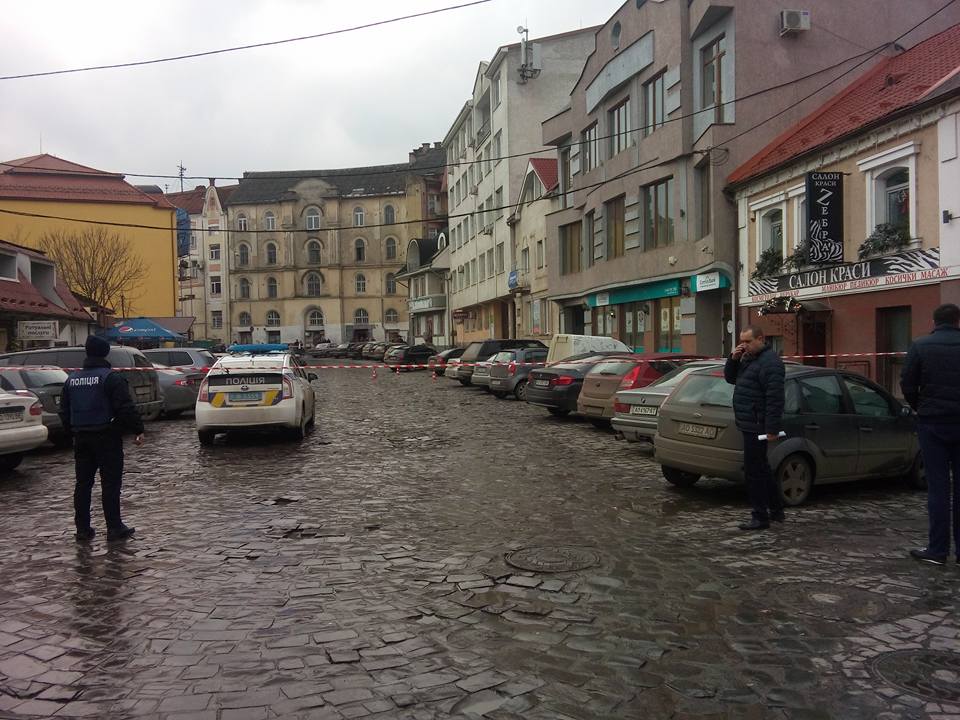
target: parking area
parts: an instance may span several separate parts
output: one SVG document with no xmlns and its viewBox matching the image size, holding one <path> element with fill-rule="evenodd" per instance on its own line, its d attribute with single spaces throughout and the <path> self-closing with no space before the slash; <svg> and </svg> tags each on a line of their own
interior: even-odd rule
<svg viewBox="0 0 960 720">
<path fill-rule="evenodd" d="M 960 626 L 954 615 L 960 569 L 917 565 L 905 553 L 925 540 L 925 497 L 898 481 L 862 482 L 822 489 L 775 531 L 743 535 L 735 527 L 748 514 L 743 489 L 715 480 L 684 491 L 665 484 L 656 465 L 634 447 L 574 417 L 554 418 L 543 410 L 423 373 L 320 370 L 316 429 L 304 442 L 243 436 L 200 448 L 192 417 L 151 424 L 145 448 L 128 447 L 124 505 L 126 522 L 137 527 L 137 539 L 121 545 L 76 546 L 71 525 L 72 457 L 54 449 L 29 458 L 0 488 L 0 717 L 87 717 L 233 720 L 271 718 L 794 718 L 960 718 Z"/>
</svg>

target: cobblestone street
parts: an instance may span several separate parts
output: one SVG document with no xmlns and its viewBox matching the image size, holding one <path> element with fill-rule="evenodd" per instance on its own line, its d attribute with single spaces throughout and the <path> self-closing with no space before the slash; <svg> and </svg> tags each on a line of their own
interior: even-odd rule
<svg viewBox="0 0 960 720">
<path fill-rule="evenodd" d="M 663 482 L 657 466 L 630 445 L 575 419 L 555 420 L 544 411 L 420 373 L 371 377 L 368 370 L 321 371 L 317 428 L 303 444 L 262 437 L 233 438 L 201 450 L 191 418 L 151 424 L 142 450 L 128 444 L 124 520 L 138 528 L 134 541 L 108 546 L 97 507 L 93 547 L 75 545 L 72 524 L 72 457 L 67 450 L 42 452 L 0 485 L 0 716 L 259 720 L 267 718 L 797 718 L 960 718 L 960 627 L 954 615 L 959 569 L 922 566 L 906 558 L 906 550 L 925 542 L 925 496 L 896 481 L 822 488 L 809 505 L 789 513 L 784 527 L 748 536 L 735 529 L 748 513 L 743 489 L 715 481 L 681 492 Z"/>
</svg>

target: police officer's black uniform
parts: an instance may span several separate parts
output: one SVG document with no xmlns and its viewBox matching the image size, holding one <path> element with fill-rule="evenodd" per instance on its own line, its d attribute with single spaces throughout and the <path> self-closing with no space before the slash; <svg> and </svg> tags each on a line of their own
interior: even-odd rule
<svg viewBox="0 0 960 720">
<path fill-rule="evenodd" d="M 143 422 L 131 397 L 126 379 L 122 374 L 114 372 L 106 359 L 110 345 L 100 337 L 89 336 L 85 346 L 87 354 L 82 370 L 71 372 L 66 380 L 61 398 L 60 417 L 66 430 L 73 433 L 76 471 L 76 483 L 74 495 L 75 520 L 78 540 L 84 541 L 92 539 L 95 533 L 91 525 L 90 510 L 92 489 L 98 468 L 101 476 L 102 506 L 107 528 L 107 540 L 128 538 L 135 530 L 124 525 L 121 518 L 120 501 L 124 460 L 122 434 L 127 431 L 140 436 L 144 431 Z"/>
</svg>

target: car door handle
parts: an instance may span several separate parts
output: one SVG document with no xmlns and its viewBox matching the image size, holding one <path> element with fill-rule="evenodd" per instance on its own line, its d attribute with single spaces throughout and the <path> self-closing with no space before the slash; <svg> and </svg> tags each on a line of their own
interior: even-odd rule
<svg viewBox="0 0 960 720">
<path fill-rule="evenodd" d="M 859 429 L 863 432 L 867 433 L 871 433 L 873 432 L 873 428 L 868 426 L 861 426 Z"/>
<path fill-rule="evenodd" d="M 820 425 L 813 423 L 812 424 L 808 424 L 804 426 L 804 429 L 807 430 L 815 431 L 820 429 Z"/>
</svg>

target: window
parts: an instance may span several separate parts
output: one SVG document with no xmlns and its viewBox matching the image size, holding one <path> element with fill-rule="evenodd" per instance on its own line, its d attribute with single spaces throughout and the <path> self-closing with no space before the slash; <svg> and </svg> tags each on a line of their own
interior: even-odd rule
<svg viewBox="0 0 960 720">
<path fill-rule="evenodd" d="M 278 344 L 281 339 L 281 335 L 280 331 L 270 331 L 268 330 L 266 334 L 267 336 L 267 342 L 273 344 Z"/>
<path fill-rule="evenodd" d="M 529 248 L 523 248 L 521 252 L 521 269 L 524 273 L 528 273 L 530 269 Z"/>
<path fill-rule="evenodd" d="M 581 223 L 573 223 L 559 227 L 560 244 L 560 271 L 562 275 L 577 273 L 581 271 L 582 248 L 581 243 Z"/>
<path fill-rule="evenodd" d="M 656 352 L 681 352 L 681 323 L 682 315 L 680 302 L 682 298 L 676 297 L 659 299 L 654 302 L 655 308 L 656 334 Z"/>
<path fill-rule="evenodd" d="M 223 312 L 219 310 L 211 311 L 211 324 L 212 328 L 217 329 L 221 329 L 223 326 Z"/>
<path fill-rule="evenodd" d="M 354 313 L 354 323 L 358 325 L 365 325 L 369 323 L 369 315 L 367 311 L 362 308 L 358 308 Z"/>
<path fill-rule="evenodd" d="M 242 232 L 246 232 L 249 228 L 248 223 L 248 218 L 242 213 L 238 215 L 237 222 L 237 230 Z"/>
<path fill-rule="evenodd" d="M 191 233 L 190 242 L 190 247 L 191 251 L 196 251 L 197 247 L 197 242 L 196 235 L 195 233 Z"/>
<path fill-rule="evenodd" d="M 492 104 L 494 109 L 501 104 L 501 73 L 498 73 L 494 78 L 491 85 Z"/>
<path fill-rule="evenodd" d="M 397 285 L 395 277 L 391 272 L 386 275 L 386 280 L 385 284 L 386 288 L 386 295 L 392 295 L 396 294 L 397 290 Z"/>
<path fill-rule="evenodd" d="M 305 287 L 307 295 L 313 297 L 317 297 L 321 295 L 322 289 L 322 279 L 320 275 L 316 273 L 310 273 L 306 276 L 305 283 Z"/>
<path fill-rule="evenodd" d="M 880 220 L 893 226 L 897 231 L 910 238 L 910 183 L 909 170 L 905 168 L 895 168 L 880 177 L 882 185 L 882 212 L 880 216 Z"/>
<path fill-rule="evenodd" d="M 252 325 L 252 320 L 251 316 L 249 312 L 244 311 L 239 314 L 238 322 L 239 326 L 248 327 Z"/>
<path fill-rule="evenodd" d="M 399 314 L 397 310 L 392 308 L 388 308 L 385 312 L 384 320 L 388 323 L 399 323 Z"/>
<path fill-rule="evenodd" d="M 496 189 L 494 197 L 494 207 L 496 210 L 497 218 L 503 217 L 505 210 L 503 196 L 503 188 L 500 187 Z"/>
<path fill-rule="evenodd" d="M 493 151 L 495 159 L 498 163 L 501 158 L 503 150 L 502 149 L 502 131 L 498 131 L 494 136 L 493 145 Z"/>
<path fill-rule="evenodd" d="M 219 261 L 221 258 L 221 246 L 218 242 L 217 244 L 211 244 L 209 247 L 209 259 L 212 261 Z"/>
<path fill-rule="evenodd" d="M 220 296 L 222 291 L 221 276 L 211 276 L 210 281 L 210 290 L 212 296 Z"/>
<path fill-rule="evenodd" d="M 384 218 L 383 220 L 384 224 L 390 225 L 395 224 L 396 220 L 396 216 L 394 208 L 390 205 L 386 205 L 384 208 Z"/>
<path fill-rule="evenodd" d="M 250 299 L 251 295 L 251 288 L 250 281 L 246 278 L 241 278 L 239 282 L 239 297 L 242 299 Z"/>
<path fill-rule="evenodd" d="M 397 257 L 397 241 L 393 238 L 387 238 L 385 242 L 385 254 L 387 260 L 395 260 Z"/>
<path fill-rule="evenodd" d="M 605 203 L 606 227 L 606 256 L 608 260 L 623 256 L 625 251 L 625 200 L 624 195 Z"/>
<path fill-rule="evenodd" d="M 355 277 L 355 291 L 358 295 L 366 292 L 366 279 L 364 275 L 359 272 Z"/>
<path fill-rule="evenodd" d="M 271 277 L 267 281 L 267 298 L 278 298 L 278 283 L 276 279 Z"/>
<path fill-rule="evenodd" d="M 572 188 L 572 178 L 571 153 L 569 148 L 564 148 L 560 154 L 560 167 L 559 165 L 560 174 L 561 192 L 565 195 L 562 199 L 562 206 L 567 208 L 567 201 L 566 194 L 571 192 Z"/>
<path fill-rule="evenodd" d="M 308 326 L 313 328 L 318 327 L 324 327 L 324 317 L 322 311 L 315 309 L 309 312 L 307 320 Z"/>
<path fill-rule="evenodd" d="M 665 73 L 661 73 L 644 85 L 644 136 L 649 135 L 665 124 Z"/>
<path fill-rule="evenodd" d="M 479 260 L 479 273 L 478 280 L 481 281 L 487 277 L 486 268 L 486 253 L 480 255 Z"/>
<path fill-rule="evenodd" d="M 642 189 L 642 203 L 644 218 L 644 229 L 643 246 L 646 251 L 655 248 L 665 247 L 673 242 L 674 238 L 673 198 L 674 188 L 674 182 L 672 177 Z"/>
<path fill-rule="evenodd" d="M 621 25 L 619 21 L 614 23 L 614 24 L 611 30 L 611 41 L 613 49 L 619 49 L 620 45 L 622 30 Z"/>
<path fill-rule="evenodd" d="M 273 310 L 269 310 L 266 315 L 266 325 L 269 327 L 275 327 L 280 326 L 281 320 L 279 312 Z"/>
<path fill-rule="evenodd" d="M 477 269 L 477 260 L 473 259 L 470 263 L 470 269 L 474 284 L 478 283 L 481 279 L 478 274 Z"/>
<path fill-rule="evenodd" d="M 798 379 L 804 412 L 816 414 L 840 414 L 844 412 L 844 406 L 843 395 L 837 377 L 833 375 L 821 375 Z"/>
<path fill-rule="evenodd" d="M 277 265 L 277 245 L 273 243 L 268 243 L 266 246 L 266 265 Z"/>
<path fill-rule="evenodd" d="M 538 240 L 536 246 L 536 260 L 538 269 L 542 269 L 545 265 L 544 248 L 544 244 L 543 240 Z M 579 228 L 579 224 L 575 224 Z"/>
<path fill-rule="evenodd" d="M 355 262 L 364 262 L 366 258 L 365 257 L 365 241 L 359 238 L 354 242 L 355 252 Z"/>
<path fill-rule="evenodd" d="M 853 404 L 854 412 L 858 415 L 872 417 L 888 417 L 893 415 L 890 403 L 880 392 L 863 382 L 850 377 L 845 377 L 845 383 Z"/>
<path fill-rule="evenodd" d="M 308 264 L 321 264 L 322 256 L 322 247 L 320 242 L 316 240 L 312 240 L 308 242 L 307 246 Z"/>
<path fill-rule="evenodd" d="M 264 217 L 264 229 L 268 231 L 272 231 L 276 229 L 276 222 L 275 217 L 273 213 L 268 211 Z"/>
<path fill-rule="evenodd" d="M 766 212 L 761 216 L 760 229 L 760 254 L 772 249 L 778 251 L 782 257 L 783 249 L 783 213 L 782 209 L 773 209 Z"/>
<path fill-rule="evenodd" d="M 365 216 L 363 208 L 358 206 L 354 208 L 353 213 L 353 222 L 354 226 L 359 227 L 364 226 L 364 222 Z"/>
<path fill-rule="evenodd" d="M 704 109 L 714 108 L 713 122 L 722 122 L 723 118 L 722 93 L 722 79 L 726 48 L 725 37 L 722 35 L 701 50 L 702 83 L 701 106 Z"/>
<path fill-rule="evenodd" d="M 698 233 L 700 238 L 705 237 L 711 233 L 711 187 L 712 183 L 711 174 L 711 164 L 708 162 L 696 168 L 695 173 L 696 192 L 698 197 Z M 800 227 L 806 227 L 804 222 Z"/>
<path fill-rule="evenodd" d="M 876 313 L 877 340 L 876 347 L 878 353 L 876 378 L 880 385 L 896 397 L 903 399 L 899 381 L 906 358 L 906 354 L 912 342 L 912 306 L 878 307 Z"/>
<path fill-rule="evenodd" d="M 487 258 L 487 265 L 488 277 L 494 277 L 494 252 L 492 248 L 486 252 Z"/>
<path fill-rule="evenodd" d="M 608 112 L 608 131 L 610 146 L 610 152 L 609 154 L 611 158 L 624 150 L 629 146 L 630 142 L 629 134 L 630 130 L 630 103 L 629 98 Z"/>
<path fill-rule="evenodd" d="M 600 161 L 599 154 L 598 125 L 599 124 L 595 123 L 581 133 L 581 166 L 582 172 L 587 172 L 598 166 Z"/>
<path fill-rule="evenodd" d="M 581 234 L 581 244 L 583 251 L 583 267 L 587 268 L 593 266 L 594 262 L 594 243 L 595 221 L 595 212 L 591 211 L 584 216 Z"/>
<path fill-rule="evenodd" d="M 306 218 L 306 230 L 320 230 L 320 213 L 318 209 L 314 208 L 307 209 Z"/>
<path fill-rule="evenodd" d="M 250 248 L 247 244 L 243 243 L 239 245 L 238 254 L 238 262 L 239 266 L 244 267 L 249 266 L 250 256 Z"/>
<path fill-rule="evenodd" d="M 491 143 L 488 143 L 484 149 L 482 153 L 484 173 L 484 176 L 488 175 L 492 169 L 491 160 L 490 162 L 491 154 Z"/>
<path fill-rule="evenodd" d="M 496 247 L 496 271 L 498 274 L 504 272 L 505 266 L 505 256 L 504 243 L 498 243 Z"/>
</svg>

